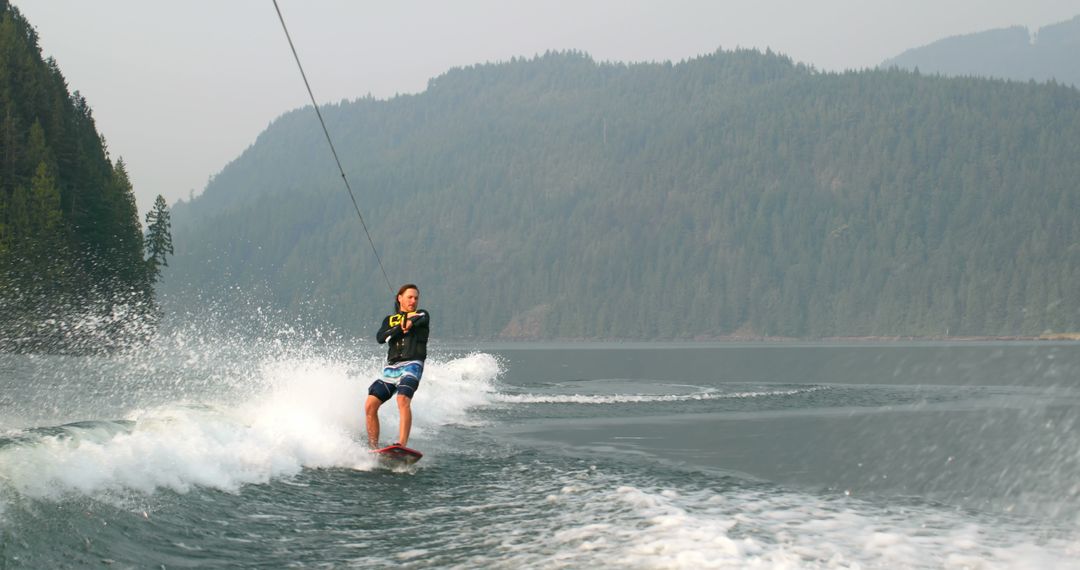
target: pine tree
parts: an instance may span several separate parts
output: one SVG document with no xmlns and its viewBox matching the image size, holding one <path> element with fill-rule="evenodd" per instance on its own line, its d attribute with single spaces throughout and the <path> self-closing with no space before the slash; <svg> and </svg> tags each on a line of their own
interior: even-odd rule
<svg viewBox="0 0 1080 570">
<path fill-rule="evenodd" d="M 149 282 L 154 285 L 160 278 L 162 267 L 168 267 L 167 256 L 174 253 L 171 234 L 170 214 L 163 196 L 158 195 L 151 211 L 146 214 L 147 231 L 144 243 L 147 255 L 146 263 Z"/>
<path fill-rule="evenodd" d="M 108 211 L 106 220 L 110 233 L 105 242 L 107 254 L 111 264 L 115 265 L 115 273 L 127 287 L 140 288 L 145 275 L 142 255 L 144 245 L 133 188 L 123 158 L 119 158 L 113 168 L 112 183 L 106 186 Z"/>
</svg>

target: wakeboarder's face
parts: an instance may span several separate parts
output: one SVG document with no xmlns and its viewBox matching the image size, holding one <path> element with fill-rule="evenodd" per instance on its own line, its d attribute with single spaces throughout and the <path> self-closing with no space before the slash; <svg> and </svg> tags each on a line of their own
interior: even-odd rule
<svg viewBox="0 0 1080 570">
<path fill-rule="evenodd" d="M 417 290 L 410 288 L 400 295 L 397 298 L 401 311 L 407 313 L 414 312 L 418 304 L 419 294 Z"/>
</svg>

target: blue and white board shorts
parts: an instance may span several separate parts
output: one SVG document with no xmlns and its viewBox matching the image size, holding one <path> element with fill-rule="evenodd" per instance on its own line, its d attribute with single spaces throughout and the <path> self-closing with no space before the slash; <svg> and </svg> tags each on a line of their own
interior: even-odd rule
<svg viewBox="0 0 1080 570">
<path fill-rule="evenodd" d="M 416 360 L 411 360 L 386 365 L 383 369 L 381 378 L 374 381 L 369 388 L 368 393 L 376 397 L 383 402 L 387 401 L 396 392 L 404 397 L 412 398 L 419 386 L 423 371 L 424 361 Z"/>
</svg>

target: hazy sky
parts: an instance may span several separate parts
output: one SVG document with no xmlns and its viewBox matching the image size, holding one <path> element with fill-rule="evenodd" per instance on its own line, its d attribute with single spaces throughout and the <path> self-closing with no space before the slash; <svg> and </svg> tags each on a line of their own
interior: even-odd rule
<svg viewBox="0 0 1080 570">
<path fill-rule="evenodd" d="M 762 0 L 754 1 L 522 0 L 388 1 L 278 0 L 319 103 L 370 95 L 381 98 L 424 90 L 427 80 L 457 66 L 537 54 L 549 50 L 579 49 L 599 60 L 638 61 L 681 60 L 722 48 L 768 47 L 825 70 L 872 67 L 889 57 L 947 36 L 1021 24 L 1034 29 L 1080 15 L 1080 0 Z M 71 88 L 85 95 L 113 157 L 125 158 L 142 213 L 159 193 L 170 202 L 202 191 L 208 179 L 239 155 L 275 117 L 309 102 L 271 0 L 100 0 L 12 0 L 38 32 L 44 55 L 55 57 Z"/>
</svg>

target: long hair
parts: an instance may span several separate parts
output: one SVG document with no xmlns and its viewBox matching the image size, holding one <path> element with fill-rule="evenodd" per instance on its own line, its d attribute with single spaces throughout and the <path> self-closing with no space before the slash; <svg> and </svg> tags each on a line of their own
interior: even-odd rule
<svg viewBox="0 0 1080 570">
<path fill-rule="evenodd" d="M 394 305 L 394 309 L 395 313 L 400 312 L 400 305 L 397 299 L 405 292 L 409 289 L 416 289 L 419 295 L 419 289 L 417 285 L 410 283 L 406 284 L 401 286 L 395 296 Z"/>
</svg>

